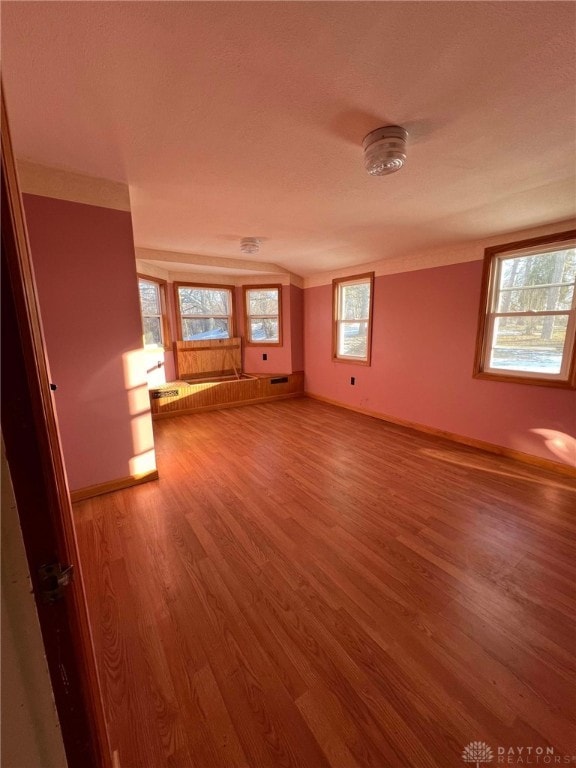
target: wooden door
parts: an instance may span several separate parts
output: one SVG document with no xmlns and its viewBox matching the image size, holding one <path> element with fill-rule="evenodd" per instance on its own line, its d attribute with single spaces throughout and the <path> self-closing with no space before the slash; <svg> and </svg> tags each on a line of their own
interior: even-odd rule
<svg viewBox="0 0 576 768">
<path fill-rule="evenodd" d="M 35 284 L 13 156 L 3 92 L 1 102 L 1 163 L 2 375 L 1 420 L 7 458 L 10 469 L 53 690 L 60 721 L 69 768 L 111 768 L 112 763 L 87 611 L 71 508 L 51 390 Z M 74 576 L 69 586 L 64 588 L 62 598 L 54 602 L 44 602 L 43 591 L 48 583 L 40 576 L 40 567 L 52 563 L 74 566 Z"/>
</svg>

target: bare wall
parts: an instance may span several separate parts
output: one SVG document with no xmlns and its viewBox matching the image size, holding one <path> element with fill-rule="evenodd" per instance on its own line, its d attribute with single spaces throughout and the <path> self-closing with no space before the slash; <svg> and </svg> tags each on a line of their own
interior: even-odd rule
<svg viewBox="0 0 576 768">
<path fill-rule="evenodd" d="M 472 375 L 477 327 L 482 261 L 471 262 L 380 276 L 375 279 L 372 363 L 370 367 L 333 362 L 331 358 L 332 287 L 328 284 L 307 288 L 305 292 L 305 366 L 307 391 L 345 404 L 524 452 L 553 461 L 576 465 L 576 392 L 531 385 L 475 380 Z M 356 386 L 350 386 L 350 376 L 355 376 Z"/>
<path fill-rule="evenodd" d="M 57 389 L 55 399 L 69 484 L 72 491 L 155 470 L 152 428 L 146 380 L 146 361 L 142 348 L 142 333 L 130 212 L 25 193 L 24 204 L 51 374 Z"/>
<path fill-rule="evenodd" d="M 292 372 L 304 370 L 304 290 L 297 286 L 291 284 L 290 289 L 291 313 L 290 319 L 291 327 Z"/>
</svg>

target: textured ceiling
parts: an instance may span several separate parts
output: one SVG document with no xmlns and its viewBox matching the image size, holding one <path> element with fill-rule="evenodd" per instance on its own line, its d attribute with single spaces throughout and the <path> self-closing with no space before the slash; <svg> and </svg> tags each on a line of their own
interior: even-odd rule
<svg viewBox="0 0 576 768">
<path fill-rule="evenodd" d="M 129 183 L 137 246 L 224 258 L 240 257 L 239 239 L 255 235 L 264 241 L 258 259 L 304 275 L 565 219 L 575 214 L 576 3 L 552 2 L 8 2 L 2 4 L 3 75 L 16 152 L 22 158 Z M 389 177 L 371 178 L 363 170 L 361 143 L 365 133 L 389 122 L 403 125 L 411 133 L 406 169 Z"/>
</svg>

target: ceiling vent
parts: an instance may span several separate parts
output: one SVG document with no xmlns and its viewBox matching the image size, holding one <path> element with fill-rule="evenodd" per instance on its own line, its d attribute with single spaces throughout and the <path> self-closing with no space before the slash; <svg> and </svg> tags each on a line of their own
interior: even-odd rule
<svg viewBox="0 0 576 768">
<path fill-rule="evenodd" d="M 258 238 L 250 237 L 246 237 L 241 239 L 240 245 L 240 249 L 243 254 L 248 255 L 253 255 L 259 253 L 260 241 Z"/>
<path fill-rule="evenodd" d="M 385 126 L 377 129 L 369 133 L 363 140 L 363 146 L 366 171 L 371 175 L 380 176 L 393 173 L 401 169 L 406 161 L 406 144 L 408 136 L 407 130 L 399 126 Z"/>
</svg>

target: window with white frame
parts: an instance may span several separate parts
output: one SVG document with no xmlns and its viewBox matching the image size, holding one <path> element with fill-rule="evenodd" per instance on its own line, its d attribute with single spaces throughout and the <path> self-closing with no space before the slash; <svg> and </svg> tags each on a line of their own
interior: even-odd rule
<svg viewBox="0 0 576 768">
<path fill-rule="evenodd" d="M 369 365 L 371 353 L 372 317 L 374 273 L 370 273 L 339 279 L 333 280 L 333 359 L 338 360 Z"/>
<path fill-rule="evenodd" d="M 178 283 L 175 287 L 177 308 L 180 320 L 181 340 L 188 341 L 206 339 L 231 338 L 234 334 L 234 307 L 233 303 L 234 287 L 230 286 Z"/>
<path fill-rule="evenodd" d="M 485 256 L 483 290 L 475 369 L 477 377 L 556 386 L 574 386 L 576 307 L 575 287 L 576 271 L 576 230 L 555 235 L 486 249 Z"/>
<path fill-rule="evenodd" d="M 261 285 L 259 286 L 244 286 L 243 290 L 244 296 L 244 307 L 246 343 L 252 345 L 282 345 L 281 301 L 282 285 Z"/>
<path fill-rule="evenodd" d="M 169 338 L 165 296 L 165 281 L 142 275 L 138 275 L 138 283 L 143 332 L 143 342 L 145 347 L 164 347 L 170 344 Z"/>
</svg>

